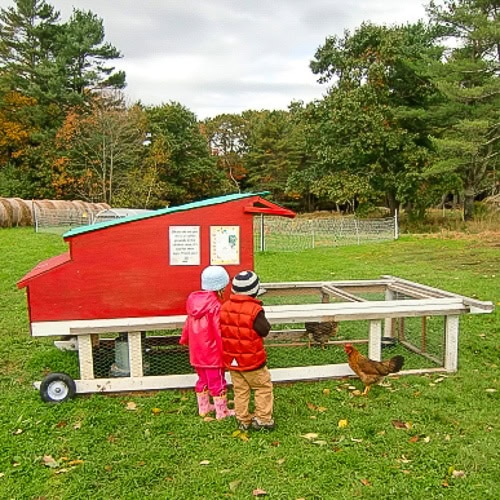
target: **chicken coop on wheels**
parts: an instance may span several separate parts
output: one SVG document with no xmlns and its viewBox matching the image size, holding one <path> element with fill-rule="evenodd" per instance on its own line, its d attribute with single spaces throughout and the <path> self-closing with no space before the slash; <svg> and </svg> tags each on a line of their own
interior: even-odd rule
<svg viewBox="0 0 500 500">
<path fill-rule="evenodd" d="M 31 332 L 34 337 L 59 337 L 55 342 L 70 369 L 51 372 L 35 385 L 46 402 L 60 402 L 80 393 L 111 392 L 193 387 L 197 378 L 190 366 L 188 351 L 177 342 L 185 319 L 185 301 L 190 292 L 199 288 L 201 270 L 209 265 L 223 265 L 231 277 L 245 269 L 254 269 L 253 216 L 275 216 L 294 217 L 295 213 L 265 199 L 267 192 L 228 195 L 73 229 L 63 235 L 70 248 L 67 252 L 39 263 L 18 282 L 18 288 L 26 288 Z M 274 328 L 265 340 L 273 382 L 353 376 L 340 347 L 347 342 L 360 344 L 372 359 L 380 359 L 385 347 L 398 354 L 405 353 L 405 373 L 421 373 L 427 371 L 453 371 L 457 370 L 459 315 L 465 313 L 489 313 L 494 305 L 392 276 L 373 280 L 262 283 L 262 297 L 267 318 Z"/>
</svg>

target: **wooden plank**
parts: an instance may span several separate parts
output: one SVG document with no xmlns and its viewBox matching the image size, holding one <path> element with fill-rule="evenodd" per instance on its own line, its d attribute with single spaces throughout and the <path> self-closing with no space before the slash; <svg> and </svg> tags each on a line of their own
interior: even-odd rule
<svg viewBox="0 0 500 500">
<path fill-rule="evenodd" d="M 447 371 L 452 372 L 456 372 L 458 368 L 458 345 L 459 323 L 459 315 L 450 315 L 446 317 L 445 326 L 445 361 L 444 365 Z"/>
<path fill-rule="evenodd" d="M 267 317 L 271 324 L 302 323 L 308 321 L 336 321 L 382 319 L 386 318 L 459 314 L 469 311 L 459 298 L 445 298 L 441 299 L 386 301 L 373 301 L 350 303 L 327 303 L 292 305 L 264 306 Z M 32 323 L 32 336 L 79 335 L 91 333 L 99 333 L 165 330 L 183 327 L 186 315 L 175 316 L 161 316 L 137 318 L 118 318 L 112 319 L 78 320 Z"/>
<path fill-rule="evenodd" d="M 141 342 L 141 332 L 135 331 L 137 332 L 130 332 L 128 335 L 129 351 L 129 359 L 130 373 L 132 377 L 142 377 L 143 375 L 142 343 Z"/>
<path fill-rule="evenodd" d="M 326 284 L 321 290 L 333 296 L 347 300 L 349 302 L 366 302 L 366 299 L 360 297 L 347 292 L 337 287 L 331 286 Z"/>
<path fill-rule="evenodd" d="M 369 335 L 368 354 L 369 358 L 377 361 L 381 361 L 381 338 L 382 324 L 381 320 L 371 320 L 369 327 Z"/>
<path fill-rule="evenodd" d="M 437 293 L 444 297 L 451 297 L 460 298 L 464 303 L 466 305 L 470 307 L 470 313 L 474 314 L 489 313 L 494 310 L 494 304 L 490 301 L 482 301 L 450 292 L 448 291 L 432 287 L 400 278 L 389 275 L 385 275 L 381 277 L 390 280 L 392 285 L 396 283 L 408 285 L 416 289 Z"/>
<path fill-rule="evenodd" d="M 414 298 L 421 299 L 426 299 L 434 297 L 444 297 L 443 295 L 439 295 L 425 291 L 421 291 L 398 283 L 388 285 L 388 289 L 394 292 L 400 293 Z"/>
<path fill-rule="evenodd" d="M 80 375 L 82 379 L 94 379 L 94 373 L 93 360 L 92 349 L 91 334 L 86 334 L 82 335 L 78 338 L 78 351 L 79 361 Z"/>
</svg>

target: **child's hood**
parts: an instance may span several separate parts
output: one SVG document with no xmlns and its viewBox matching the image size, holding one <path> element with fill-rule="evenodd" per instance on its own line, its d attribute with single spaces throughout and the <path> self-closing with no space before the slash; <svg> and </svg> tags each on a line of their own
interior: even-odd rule
<svg viewBox="0 0 500 500">
<path fill-rule="evenodd" d="M 220 305 L 219 300 L 215 292 L 211 291 L 198 291 L 190 294 L 187 300 L 186 307 L 187 313 L 197 319 L 201 318 L 205 315 L 216 306 Z"/>
</svg>

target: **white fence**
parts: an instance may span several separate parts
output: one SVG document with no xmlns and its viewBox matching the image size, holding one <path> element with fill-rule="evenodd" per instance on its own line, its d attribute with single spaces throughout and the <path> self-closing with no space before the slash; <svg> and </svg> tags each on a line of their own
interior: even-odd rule
<svg viewBox="0 0 500 500">
<path fill-rule="evenodd" d="M 350 217 L 340 217 L 309 219 L 301 218 L 289 219 L 282 217 L 263 216 L 254 218 L 254 251 L 297 251 L 321 247 L 334 247 L 346 245 L 359 245 L 365 243 L 388 241 L 397 239 L 399 235 L 398 220 L 397 216 L 377 219 L 361 219 Z"/>
</svg>

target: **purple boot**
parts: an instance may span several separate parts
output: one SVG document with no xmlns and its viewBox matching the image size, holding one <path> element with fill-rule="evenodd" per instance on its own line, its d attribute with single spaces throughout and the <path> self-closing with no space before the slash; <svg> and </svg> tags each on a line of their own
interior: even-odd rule
<svg viewBox="0 0 500 500">
<path fill-rule="evenodd" d="M 202 392 L 196 392 L 197 399 L 198 405 L 198 411 L 200 416 L 204 417 L 210 412 L 215 410 L 215 406 L 210 403 L 209 392 L 206 390 Z"/>
</svg>

